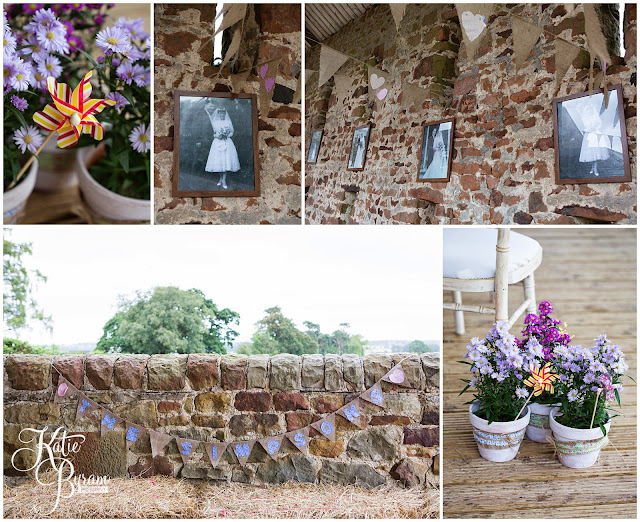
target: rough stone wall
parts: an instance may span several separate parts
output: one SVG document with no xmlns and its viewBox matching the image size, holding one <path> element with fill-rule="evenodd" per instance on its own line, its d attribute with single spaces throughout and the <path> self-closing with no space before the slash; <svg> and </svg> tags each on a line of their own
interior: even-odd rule
<svg viewBox="0 0 640 522">
<path fill-rule="evenodd" d="M 481 223 L 562 224 L 601 222 L 636 223 L 636 66 L 636 4 L 627 4 L 625 12 L 625 59 L 607 68 L 608 84 L 623 84 L 632 183 L 556 185 L 552 109 L 553 98 L 588 91 L 588 53 L 582 52 L 574 62 L 556 93 L 554 39 L 543 35 L 520 71 L 515 72 L 511 15 L 517 15 L 536 23 L 547 31 L 584 46 L 584 14 L 580 3 L 571 17 L 561 4 L 504 4 L 494 12 L 473 63 L 467 59 L 464 45 L 460 46 L 461 30 L 454 4 L 409 5 L 398 33 L 387 4 L 374 7 L 323 43 L 387 71 L 398 86 L 403 79 L 431 90 L 443 99 L 426 100 L 421 108 L 402 109 L 399 90 L 393 92 L 379 109 L 369 104 L 366 66 L 349 59 L 338 72 L 354 79 L 344 98 L 338 99 L 332 80 L 319 91 L 316 76 L 306 85 L 306 144 L 313 129 L 324 127 L 325 132 L 317 164 L 306 164 L 306 219 L 308 223 L 463 224 Z M 449 183 L 416 182 L 422 126 L 427 123 L 455 116 L 454 153 Z M 358 173 L 345 170 L 353 129 L 370 121 L 372 126 L 365 169 Z M 306 68 L 319 69 L 319 45 L 308 51 Z"/>
<path fill-rule="evenodd" d="M 231 441 L 279 434 L 306 426 L 353 399 L 355 394 L 372 385 L 407 354 L 360 356 L 353 355 L 259 356 L 184 355 L 113 355 L 59 356 L 13 355 L 4 357 L 4 473 L 15 474 L 9 458 L 20 445 L 18 435 L 23 427 L 66 427 L 69 433 L 82 433 L 88 438 L 74 461 L 78 473 L 118 476 L 163 474 L 195 479 L 213 479 L 257 483 L 275 483 L 292 481 L 374 486 L 396 480 L 405 485 L 437 485 L 439 444 L 439 355 L 425 354 L 402 363 L 412 389 L 383 383 L 387 409 L 361 403 L 368 425 L 363 431 L 336 415 L 337 437 L 333 443 L 311 429 L 310 455 L 306 457 L 286 440 L 275 462 L 256 443 L 245 468 L 241 467 L 228 449 L 215 470 L 201 448 L 184 466 L 174 441 L 169 444 L 165 454 L 152 458 L 148 434 L 125 450 L 124 425 L 100 437 L 98 414 L 75 420 L 77 400 L 51 401 L 59 374 L 50 368 L 52 360 L 61 373 L 87 396 L 128 421 L 175 436 L 207 441 Z"/>
<path fill-rule="evenodd" d="M 155 110 L 154 143 L 155 222 L 159 224 L 198 223 L 231 224 L 293 224 L 301 222 L 301 126 L 300 105 L 273 102 L 267 115 L 259 114 L 259 133 L 258 137 L 261 191 L 259 197 L 173 198 L 172 191 L 174 113 L 173 95 L 175 90 L 231 92 L 230 68 L 222 70 L 211 65 L 213 51 L 211 43 L 216 8 L 215 4 L 155 4 L 154 97 Z M 277 83 L 295 90 L 300 69 L 301 45 L 301 23 L 300 6 L 292 4 L 249 4 L 244 39 L 240 51 L 242 69 L 275 58 L 282 57 L 278 71 Z M 259 94 L 259 78 L 253 70 L 242 92 Z"/>
</svg>

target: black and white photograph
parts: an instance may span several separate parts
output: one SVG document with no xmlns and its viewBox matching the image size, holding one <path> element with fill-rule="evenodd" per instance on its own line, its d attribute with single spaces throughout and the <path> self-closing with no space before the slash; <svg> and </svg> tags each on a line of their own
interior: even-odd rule
<svg viewBox="0 0 640 522">
<path fill-rule="evenodd" d="M 307 158 L 307 163 L 316 163 L 317 161 L 318 155 L 322 140 L 323 134 L 323 130 L 315 130 L 312 134 L 308 151 Z"/>
<path fill-rule="evenodd" d="M 355 128 L 353 135 L 347 169 L 355 171 L 363 170 L 365 163 L 370 131 L 370 124 Z"/>
<path fill-rule="evenodd" d="M 601 90 L 594 90 L 591 95 L 587 92 L 554 100 L 554 133 L 556 157 L 556 181 L 560 184 L 618 182 L 631 181 L 626 130 L 623 108 L 619 102 L 622 98 L 622 85 L 615 85 L 608 89 L 608 103 L 605 102 L 605 93 Z"/>
<path fill-rule="evenodd" d="M 173 192 L 175 196 L 254 196 L 260 194 L 257 154 L 257 97 L 252 94 L 203 93 L 175 92 L 175 132 Z"/>
<path fill-rule="evenodd" d="M 450 167 L 453 137 L 453 119 L 426 124 L 424 127 L 420 153 L 420 160 L 417 181 L 448 181 L 450 176 Z"/>
</svg>

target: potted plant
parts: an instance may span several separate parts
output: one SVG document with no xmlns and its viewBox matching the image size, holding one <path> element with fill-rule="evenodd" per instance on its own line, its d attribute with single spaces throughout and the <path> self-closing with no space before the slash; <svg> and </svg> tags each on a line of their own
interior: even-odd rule
<svg viewBox="0 0 640 522">
<path fill-rule="evenodd" d="M 524 327 L 521 332 L 522 338 L 518 340 L 518 344 L 524 353 L 524 368 L 543 368 L 547 362 L 552 361 L 552 352 L 559 347 L 567 347 L 572 338 L 567 334 L 560 321 L 550 316 L 554 310 L 548 301 L 542 301 L 538 307 L 538 314 L 530 314 L 525 318 Z M 541 443 L 548 442 L 551 432 L 549 424 L 549 416 L 551 409 L 559 403 L 558 396 L 559 392 L 557 387 L 553 393 L 548 390 L 544 391 L 537 397 L 533 396 L 529 404 L 530 410 L 530 420 L 526 432 L 527 437 L 532 441 Z"/>
<path fill-rule="evenodd" d="M 474 400 L 465 404 L 470 404 L 470 420 L 481 457 L 493 462 L 505 462 L 513 459 L 517 454 L 528 424 L 530 415 L 526 402 L 529 394 L 522 382 L 524 377 L 523 366 L 525 357 L 514 336 L 509 333 L 507 323 L 499 320 L 488 333 L 485 339 L 473 338 L 467 346 L 466 361 L 460 361 L 469 365 L 473 378 L 463 381 L 467 383 L 461 394 L 470 389 L 474 389 Z"/>
<path fill-rule="evenodd" d="M 609 405 L 615 401 L 620 407 L 621 380 L 628 368 L 622 351 L 619 346 L 611 344 L 604 333 L 595 339 L 595 346 L 586 349 L 581 346 L 557 347 L 553 353 L 555 364 L 562 378 L 563 392 L 560 397 L 561 406 L 553 409 L 550 414 L 550 424 L 559 460 L 563 465 L 573 468 L 584 468 L 592 466 L 596 461 L 601 448 L 606 444 L 612 418 L 618 415 Z"/>
</svg>

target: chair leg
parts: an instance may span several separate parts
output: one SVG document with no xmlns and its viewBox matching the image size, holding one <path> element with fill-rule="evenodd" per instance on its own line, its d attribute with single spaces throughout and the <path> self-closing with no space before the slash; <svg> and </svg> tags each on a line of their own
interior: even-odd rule
<svg viewBox="0 0 640 522">
<path fill-rule="evenodd" d="M 455 311 L 456 334 L 461 335 L 465 333 L 464 313 L 461 311 Z M 462 297 L 460 291 L 453 291 L 453 298 L 455 304 L 462 304 Z"/>
<path fill-rule="evenodd" d="M 537 305 L 535 293 L 535 282 L 533 273 L 526 277 L 523 282 L 524 284 L 524 293 L 525 299 L 531 299 L 527 308 L 527 312 L 535 314 L 537 310 Z"/>
</svg>

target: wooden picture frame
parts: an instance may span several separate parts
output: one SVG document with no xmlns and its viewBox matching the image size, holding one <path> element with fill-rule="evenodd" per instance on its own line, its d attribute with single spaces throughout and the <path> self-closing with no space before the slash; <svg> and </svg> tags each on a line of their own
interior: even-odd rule
<svg viewBox="0 0 640 522">
<path fill-rule="evenodd" d="M 608 87 L 609 101 L 607 108 L 604 107 L 604 93 L 602 89 L 593 89 L 591 96 L 586 92 L 553 99 L 553 113 L 556 184 L 571 184 L 625 182 L 633 181 L 630 170 L 627 136 L 623 104 L 624 100 L 621 83 Z"/>
<path fill-rule="evenodd" d="M 447 182 L 450 180 L 453 146 L 455 118 L 448 118 L 425 124 L 422 128 L 422 135 L 419 147 L 417 181 L 422 182 Z"/>
<path fill-rule="evenodd" d="M 360 171 L 364 170 L 371 128 L 371 124 L 367 124 L 362 126 L 355 128 L 353 132 L 351 144 L 348 157 L 347 158 L 347 171 Z M 354 143 L 358 140 L 357 148 L 354 151 Z M 362 152 L 362 157 L 358 158 L 360 149 Z M 360 132 L 364 130 L 367 132 Z"/>
<path fill-rule="evenodd" d="M 307 154 L 306 163 L 313 164 L 317 163 L 317 160 L 322 143 L 324 133 L 324 129 L 315 129 L 312 133 Z"/>
<path fill-rule="evenodd" d="M 258 135 L 258 100 L 255 94 L 237 94 L 225 92 L 174 91 L 174 155 L 172 181 L 172 196 L 177 197 L 239 197 L 260 196 Z"/>
</svg>

